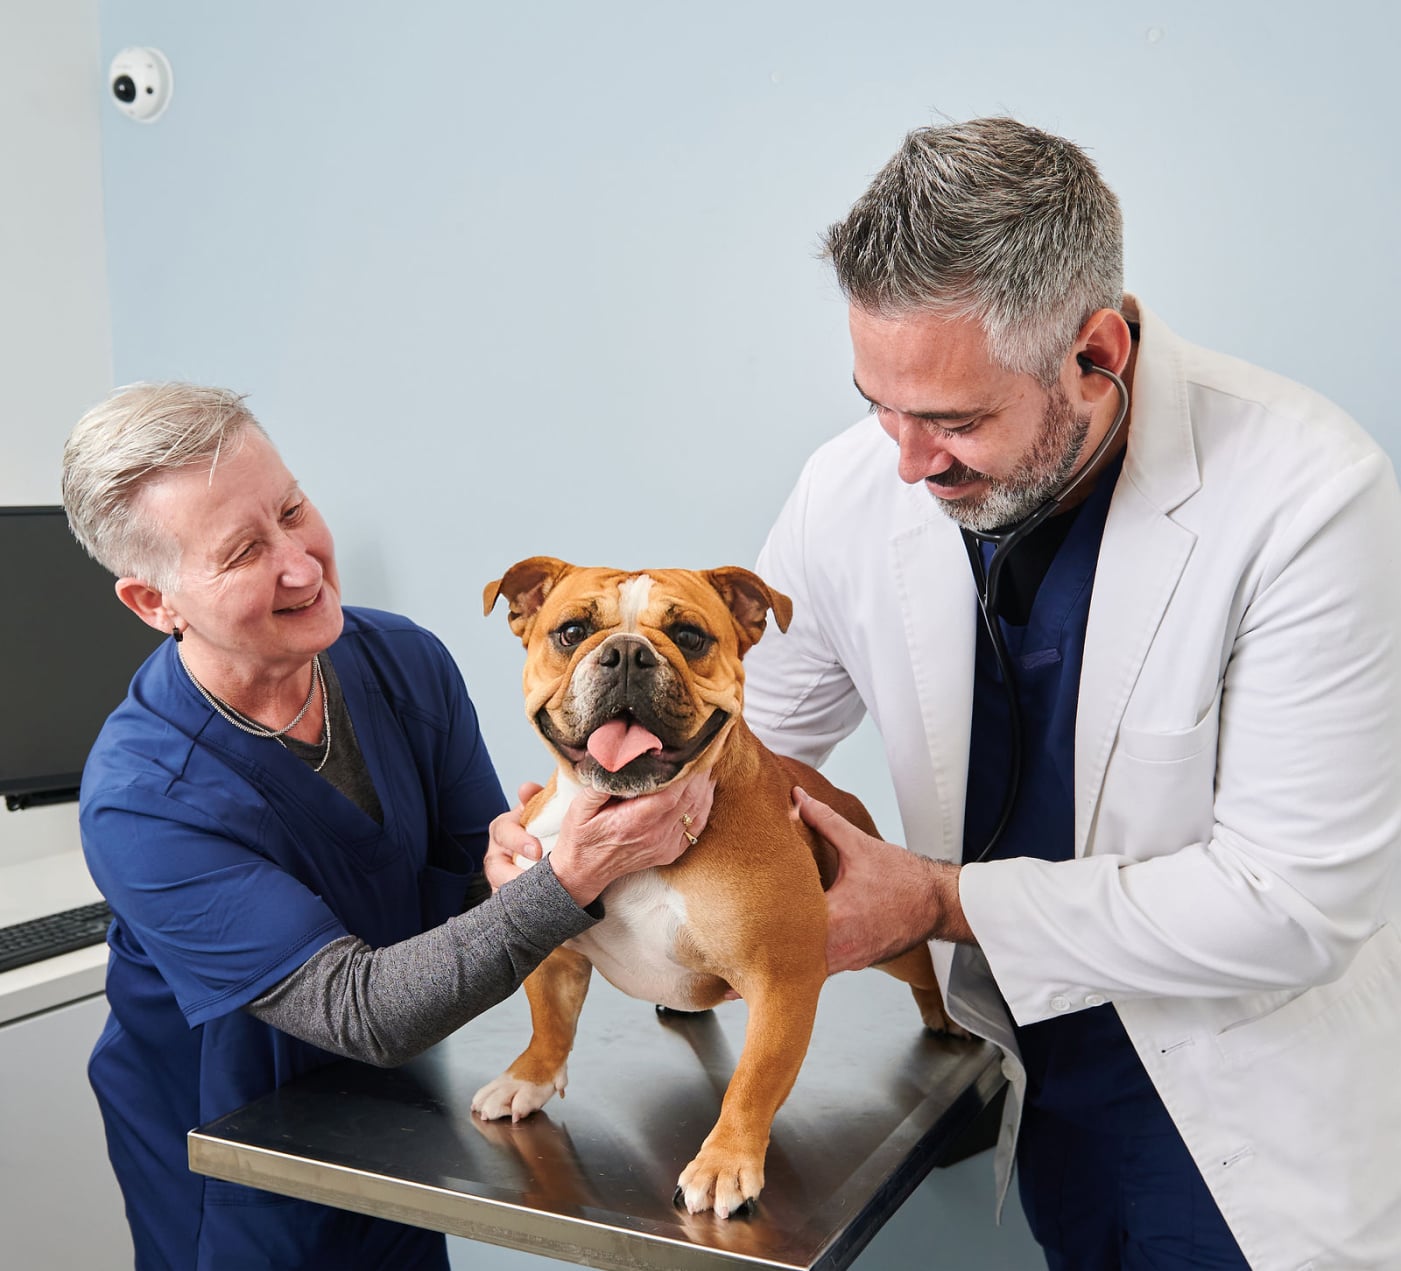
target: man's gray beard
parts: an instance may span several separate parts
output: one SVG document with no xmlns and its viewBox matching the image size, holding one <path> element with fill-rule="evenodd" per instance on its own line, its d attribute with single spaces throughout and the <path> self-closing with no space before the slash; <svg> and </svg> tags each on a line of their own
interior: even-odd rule
<svg viewBox="0 0 1401 1271">
<path fill-rule="evenodd" d="M 1019 474 L 1007 479 L 983 478 L 989 483 L 986 491 L 974 501 L 936 499 L 943 511 L 960 526 L 981 533 L 989 533 L 1022 521 L 1048 500 L 1057 495 L 1070 478 L 1084 450 L 1089 428 L 1089 418 L 1078 418 L 1062 386 L 1056 383 L 1049 396 L 1039 435 Z"/>
</svg>

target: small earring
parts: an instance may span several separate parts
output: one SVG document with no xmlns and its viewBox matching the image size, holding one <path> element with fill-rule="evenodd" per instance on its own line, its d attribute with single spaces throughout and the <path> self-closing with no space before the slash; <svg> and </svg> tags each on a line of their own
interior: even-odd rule
<svg viewBox="0 0 1401 1271">
<path fill-rule="evenodd" d="M 183 630 L 177 626 L 172 626 L 171 635 L 176 643 L 180 643 L 183 639 Z"/>
</svg>

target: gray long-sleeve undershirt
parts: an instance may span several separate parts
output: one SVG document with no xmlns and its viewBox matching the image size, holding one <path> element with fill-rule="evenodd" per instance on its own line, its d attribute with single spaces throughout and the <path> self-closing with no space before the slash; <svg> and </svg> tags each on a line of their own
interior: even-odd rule
<svg viewBox="0 0 1401 1271">
<path fill-rule="evenodd" d="M 479 905 L 418 936 L 377 950 L 352 935 L 333 940 L 245 1009 L 262 1022 L 333 1053 L 383 1067 L 399 1065 L 442 1039 L 478 1014 L 510 995 L 555 947 L 593 925 L 599 916 L 578 907 L 544 860 Z"/>
</svg>

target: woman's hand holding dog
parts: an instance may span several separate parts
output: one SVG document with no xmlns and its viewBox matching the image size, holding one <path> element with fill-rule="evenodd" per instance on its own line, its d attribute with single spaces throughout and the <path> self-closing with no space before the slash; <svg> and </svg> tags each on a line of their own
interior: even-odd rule
<svg viewBox="0 0 1401 1271">
<path fill-rule="evenodd" d="M 567 811 L 551 853 L 551 866 L 561 883 L 580 906 L 590 905 L 616 878 L 644 869 L 672 863 L 690 847 L 703 829 L 709 813 L 714 789 L 710 776 L 703 773 L 649 795 L 622 800 L 588 789 L 577 795 Z M 541 858 L 541 844 L 521 823 L 525 805 L 542 787 L 528 782 L 519 789 L 520 805 L 493 820 L 483 870 L 495 891 L 522 872 L 516 857 L 533 861 Z"/>
</svg>

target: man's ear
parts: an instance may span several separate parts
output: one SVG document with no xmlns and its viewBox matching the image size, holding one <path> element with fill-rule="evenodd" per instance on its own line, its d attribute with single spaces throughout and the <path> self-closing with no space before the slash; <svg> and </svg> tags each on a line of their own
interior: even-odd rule
<svg viewBox="0 0 1401 1271">
<path fill-rule="evenodd" d="M 1082 325 L 1071 351 L 1077 365 L 1074 382 L 1078 387 L 1072 392 L 1072 400 L 1077 406 L 1083 401 L 1091 406 L 1097 405 L 1101 399 L 1114 394 L 1115 390 L 1107 378 L 1093 371 L 1090 366 L 1099 367 L 1119 375 L 1124 374 L 1132 352 L 1132 335 L 1127 322 L 1118 310 L 1100 309 L 1091 314 Z"/>
<path fill-rule="evenodd" d="M 771 588 L 753 572 L 739 567 L 723 567 L 704 572 L 703 576 L 724 600 L 735 621 L 741 656 L 760 639 L 766 627 L 766 613 L 771 609 L 780 631 L 786 631 L 792 617 L 792 602 L 787 596 Z"/>
<path fill-rule="evenodd" d="M 169 635 L 176 625 L 177 615 L 165 605 L 165 593 L 136 578 L 124 577 L 116 580 L 114 587 L 118 599 L 147 625 Z"/>
<path fill-rule="evenodd" d="M 490 614 L 499 596 L 504 595 L 508 603 L 508 620 L 512 631 L 521 638 L 523 644 L 528 644 L 534 621 L 546 597 L 560 578 L 573 569 L 572 565 L 553 557 L 539 556 L 523 560 L 510 567 L 501 578 L 486 585 L 483 594 L 484 614 Z"/>
</svg>

